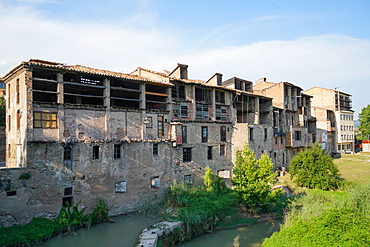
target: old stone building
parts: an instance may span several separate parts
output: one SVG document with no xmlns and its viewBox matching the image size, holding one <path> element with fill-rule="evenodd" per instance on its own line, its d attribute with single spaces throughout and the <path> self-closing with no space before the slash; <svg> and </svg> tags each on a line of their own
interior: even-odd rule
<svg viewBox="0 0 370 247">
<path fill-rule="evenodd" d="M 6 120 L 6 169 L 0 170 L 0 181 L 5 181 L 0 189 L 0 220 L 5 219 L 14 223 L 25 223 L 36 215 L 55 217 L 62 205 L 79 203 L 90 211 L 99 197 L 107 201 L 112 215 L 135 210 L 144 203 L 162 198 L 164 190 L 174 180 L 189 183 L 199 183 L 206 167 L 210 168 L 228 181 L 231 175 L 234 160 L 233 153 L 248 141 L 258 156 L 264 151 L 273 157 L 273 115 L 272 98 L 252 93 L 252 82 L 235 77 L 222 82 L 222 75 L 217 73 L 206 81 L 188 79 L 188 66 L 180 64 L 170 73 L 160 73 L 138 67 L 131 75 L 81 66 L 38 60 L 30 60 L 19 65 L 4 76 L 7 91 Z M 20 179 L 22 174 L 31 174 L 28 180 Z"/>
<path fill-rule="evenodd" d="M 317 125 L 318 141 L 325 149 L 329 154 L 344 153 L 350 153 L 354 152 L 355 137 L 354 126 L 354 112 L 352 109 L 352 104 L 351 95 L 340 91 L 336 89 L 328 89 L 320 87 L 314 87 L 304 92 L 312 96 L 312 108 L 313 114 L 317 119 Z"/>
<path fill-rule="evenodd" d="M 259 79 L 253 87 L 253 92 L 260 95 L 271 97 L 273 98 L 274 114 L 274 148 L 273 161 L 281 167 L 286 167 L 292 158 L 305 147 L 312 145 L 316 140 L 316 119 L 311 114 L 311 96 L 303 93 L 300 87 L 288 82 L 281 82 L 279 83 L 269 82 L 264 78 Z"/>
</svg>

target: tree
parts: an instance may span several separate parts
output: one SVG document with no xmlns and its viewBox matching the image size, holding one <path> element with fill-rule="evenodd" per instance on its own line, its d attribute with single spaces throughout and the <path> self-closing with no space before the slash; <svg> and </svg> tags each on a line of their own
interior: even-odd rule
<svg viewBox="0 0 370 247">
<path fill-rule="evenodd" d="M 264 209 L 270 205 L 276 202 L 281 192 L 281 190 L 272 191 L 272 186 L 276 181 L 276 175 L 273 171 L 273 164 L 270 158 L 264 153 L 258 161 L 255 156 L 255 155 L 248 145 L 247 143 L 242 150 L 236 152 L 236 163 L 233 172 L 233 177 L 231 180 L 238 195 L 240 201 L 250 207 L 255 209 L 260 207 Z"/>
<path fill-rule="evenodd" d="M 296 184 L 301 187 L 313 188 L 325 190 L 333 190 L 337 189 L 340 185 L 342 180 L 339 176 L 339 171 L 337 167 L 334 163 L 332 158 L 324 152 L 319 144 L 315 143 L 312 147 L 307 149 L 300 152 L 291 160 L 289 168 L 289 172 L 291 177 Z"/>
<path fill-rule="evenodd" d="M 359 127 L 360 134 L 356 137 L 360 140 L 366 140 L 370 138 L 370 105 L 365 106 L 367 107 L 362 108 L 361 112 L 359 115 L 360 126 Z"/>
</svg>

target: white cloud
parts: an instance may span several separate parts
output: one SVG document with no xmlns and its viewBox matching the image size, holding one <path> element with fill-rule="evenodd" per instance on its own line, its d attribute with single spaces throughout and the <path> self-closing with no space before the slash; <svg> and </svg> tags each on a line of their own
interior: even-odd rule
<svg viewBox="0 0 370 247">
<path fill-rule="evenodd" d="M 271 81 L 289 81 L 306 89 L 316 86 L 321 86 L 332 88 L 339 86 L 340 89 L 353 95 L 354 104 L 356 112 L 369 103 L 368 98 L 370 74 L 370 41 L 358 39 L 348 36 L 338 34 L 304 37 L 289 41 L 267 41 L 241 46 L 216 49 L 210 47 L 206 50 L 192 49 L 187 46 L 187 40 L 178 40 L 176 32 L 157 30 L 153 28 L 148 30 L 137 29 L 127 24 L 118 26 L 94 23 L 53 21 L 46 19 L 42 13 L 26 7 L 7 9 L 0 2 L 0 31 L 3 35 L 0 41 L 0 75 L 3 75 L 22 61 L 36 58 L 72 64 L 80 64 L 92 67 L 125 72 L 130 72 L 138 66 L 160 71 L 164 69 L 172 70 L 178 62 L 189 64 L 189 77 L 206 80 L 216 72 L 224 73 L 224 79 L 235 76 L 254 81 L 262 77 L 266 77 Z"/>
</svg>

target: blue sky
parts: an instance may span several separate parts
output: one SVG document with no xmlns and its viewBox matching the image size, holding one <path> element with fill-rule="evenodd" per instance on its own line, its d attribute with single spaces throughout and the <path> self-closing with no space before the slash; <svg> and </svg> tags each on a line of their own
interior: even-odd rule
<svg viewBox="0 0 370 247">
<path fill-rule="evenodd" d="M 288 81 L 305 89 L 317 86 L 336 88 L 353 95 L 353 106 L 357 113 L 370 102 L 370 8 L 370 1 L 361 0 L 343 1 L 327 1 L 305 0 L 296 1 L 272 0 L 268 1 L 230 0 L 216 1 L 202 0 L 175 1 L 165 0 L 78 0 L 0 0 L 0 31 L 2 35 L 0 42 L 0 77 L 21 62 L 36 58 L 129 73 L 139 66 L 160 71 L 173 69 L 177 63 L 189 64 L 189 77 L 196 79 L 208 80 L 215 72 L 223 73 L 225 79 L 235 76 L 254 81 L 265 76 L 272 82 Z"/>
</svg>

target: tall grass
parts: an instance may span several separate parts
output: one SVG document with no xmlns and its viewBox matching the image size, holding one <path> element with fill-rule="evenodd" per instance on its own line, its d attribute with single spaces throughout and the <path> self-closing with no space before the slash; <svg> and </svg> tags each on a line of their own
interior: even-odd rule
<svg viewBox="0 0 370 247">
<path fill-rule="evenodd" d="M 298 246 L 302 247 L 309 246 L 370 246 L 370 184 L 365 185 L 358 185 L 348 188 L 346 192 L 331 192 L 325 193 L 321 190 L 297 197 L 291 206 L 289 211 L 286 215 L 284 224 L 281 231 L 273 234 L 271 238 L 265 240 L 262 247 L 287 246 Z"/>
</svg>

